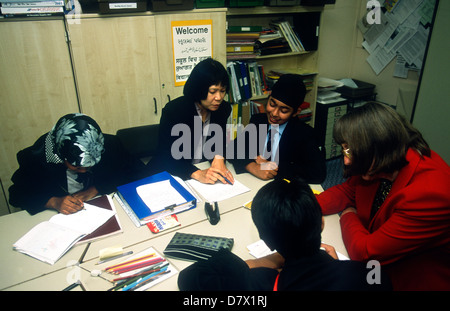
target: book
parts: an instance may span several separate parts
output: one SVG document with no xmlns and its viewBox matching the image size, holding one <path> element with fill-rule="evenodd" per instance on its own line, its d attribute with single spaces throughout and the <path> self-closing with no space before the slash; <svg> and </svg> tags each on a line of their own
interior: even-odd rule
<svg viewBox="0 0 450 311">
<path fill-rule="evenodd" d="M 102 225 L 96 229 L 91 233 L 87 235 L 78 241 L 77 244 L 81 244 L 108 237 L 109 236 L 123 232 L 123 231 L 111 197 L 108 195 L 103 195 L 88 201 L 87 203 L 91 204 L 98 207 L 113 211 L 115 214 Z"/>
<path fill-rule="evenodd" d="M 254 45 L 234 44 L 236 45 L 227 44 L 227 45 L 226 49 L 227 53 L 236 52 L 253 52 L 254 50 Z"/>
<path fill-rule="evenodd" d="M 254 32 L 259 33 L 263 31 L 263 27 L 261 26 L 228 26 L 227 31 L 229 33 L 249 32 Z"/>
<path fill-rule="evenodd" d="M 4 7 L 48 7 L 59 6 L 61 7 L 66 5 L 66 1 L 64 0 L 54 0 L 34 1 L 24 1 L 16 2 L 9 0 L 6 1 L 8 2 L 1 2 L 3 8 Z"/>
<path fill-rule="evenodd" d="M 177 213 L 191 209 L 196 207 L 197 201 L 196 197 L 189 191 L 187 187 L 181 184 L 183 181 L 172 176 L 165 171 L 118 187 L 114 196 L 124 210 L 128 215 L 134 224 L 138 227 L 144 225 L 154 219 Z"/>
<path fill-rule="evenodd" d="M 1 7 L 1 12 L 6 15 L 9 14 L 15 14 L 19 15 L 24 14 L 63 14 L 64 12 L 64 7 L 62 6 L 55 6 L 39 7 L 35 6 L 37 7 Z"/>
<path fill-rule="evenodd" d="M 37 259 L 52 265 L 64 255 L 72 246 L 84 237 L 90 234 L 105 223 L 115 215 L 115 211 L 95 206 L 88 203 L 84 203 L 84 209 L 72 214 L 66 215 L 60 213 L 53 216 L 47 221 L 42 222 L 36 225 L 24 235 L 13 245 L 13 249 Z"/>
</svg>

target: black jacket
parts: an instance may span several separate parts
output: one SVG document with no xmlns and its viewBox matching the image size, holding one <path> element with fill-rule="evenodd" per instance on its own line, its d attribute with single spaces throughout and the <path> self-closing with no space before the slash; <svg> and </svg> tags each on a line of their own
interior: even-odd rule
<svg viewBox="0 0 450 311">
<path fill-rule="evenodd" d="M 65 164 L 55 164 L 46 162 L 45 149 L 45 139 L 48 134 L 44 134 L 31 146 L 18 152 L 17 157 L 19 168 L 13 175 L 11 179 L 13 184 L 9 189 L 9 201 L 11 205 L 26 210 L 31 214 L 35 214 L 45 209 L 45 205 L 51 197 L 60 197 L 68 195 L 66 169 Z M 139 169 L 141 168 L 139 162 L 128 157 L 118 139 L 114 135 L 103 134 L 105 150 L 99 163 L 90 169 L 90 175 L 89 182 L 84 185 L 86 189 L 92 185 L 96 187 L 100 194 L 107 194 L 115 191 L 117 186 L 134 180 Z"/>
<path fill-rule="evenodd" d="M 287 123 L 280 140 L 278 150 L 279 154 L 278 171 L 277 178 L 294 178 L 299 177 L 305 180 L 305 182 L 313 184 L 319 184 L 323 182 L 326 176 L 325 153 L 324 148 L 319 145 L 314 129 L 297 118 L 293 118 Z M 237 173 L 241 173 L 246 172 L 245 166 L 254 160 L 249 154 L 249 142 L 248 133 L 245 140 L 246 148 L 246 155 L 245 159 L 238 159 L 237 148 L 238 139 L 234 140 L 234 150 L 235 156 L 231 161 Z M 264 149 L 265 136 L 268 132 L 262 133 L 259 132 L 259 125 L 266 124 L 268 130 L 268 122 L 266 113 L 262 113 L 251 116 L 250 124 L 255 124 L 258 131 L 258 136 L 257 141 L 263 145 L 258 145 L 258 150 Z M 259 136 L 264 134 L 264 138 Z"/>
<path fill-rule="evenodd" d="M 351 260 L 335 260 L 324 251 L 320 250 L 314 255 L 296 259 L 290 259 L 286 261 L 279 277 L 277 291 L 351 291 L 392 290 L 391 282 L 382 269 L 379 270 L 380 284 L 371 284 L 366 280 L 371 278 L 372 267 L 367 268 L 365 263 Z M 250 269 L 242 259 L 225 249 L 221 249 L 217 254 L 208 260 L 197 262 L 179 272 L 178 285 L 180 290 L 195 291 L 215 290 L 236 291 L 273 291 L 278 270 L 267 268 L 256 268 Z"/>
<path fill-rule="evenodd" d="M 189 100 L 184 95 L 173 100 L 166 104 L 162 111 L 162 115 L 160 120 L 158 149 L 157 154 L 148 164 L 153 173 L 164 170 L 183 179 L 189 179 L 191 174 L 198 169 L 192 162 L 194 154 L 194 141 L 196 132 L 194 126 L 194 117 L 198 116 L 195 103 Z M 228 118 L 231 112 L 231 105 L 224 100 L 217 111 L 211 111 L 210 124 L 216 124 L 220 126 L 223 135 L 219 137 L 215 137 L 221 133 L 215 133 L 206 140 L 208 141 L 212 138 L 220 142 L 220 147 L 222 151 L 217 153 L 225 157 L 226 137 L 226 126 Z M 189 151 L 187 158 L 176 159 L 172 154 L 172 145 L 179 139 L 187 139 Z M 184 133 L 175 133 L 175 137 L 171 135 L 172 128 L 177 125 L 183 125 L 184 128 L 190 130 L 190 136 L 182 138 Z M 202 160 L 212 160 L 209 157 Z M 200 121 L 200 131 L 201 129 L 201 119 Z"/>
</svg>

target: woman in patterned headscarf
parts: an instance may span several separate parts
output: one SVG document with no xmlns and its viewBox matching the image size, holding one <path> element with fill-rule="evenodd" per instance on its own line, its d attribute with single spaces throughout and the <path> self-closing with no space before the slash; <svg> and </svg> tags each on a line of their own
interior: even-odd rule
<svg viewBox="0 0 450 311">
<path fill-rule="evenodd" d="M 66 115 L 60 118 L 52 130 L 39 138 L 34 145 L 19 152 L 17 156 L 20 168 L 12 176 L 13 185 L 9 189 L 10 196 L 9 200 L 11 205 L 25 209 L 34 214 L 46 208 L 53 208 L 64 214 L 74 213 L 83 207 L 83 202 L 92 198 L 99 194 L 109 193 L 115 190 L 116 186 L 127 181 L 123 177 L 128 177 L 125 172 L 131 162 L 115 136 L 103 134 L 99 126 L 91 117 L 78 113 Z"/>
</svg>

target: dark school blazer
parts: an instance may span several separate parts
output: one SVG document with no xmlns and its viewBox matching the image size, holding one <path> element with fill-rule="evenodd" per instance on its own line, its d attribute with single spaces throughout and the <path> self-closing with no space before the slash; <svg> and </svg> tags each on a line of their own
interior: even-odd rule
<svg viewBox="0 0 450 311">
<path fill-rule="evenodd" d="M 167 103 L 163 109 L 160 121 L 158 149 L 157 154 L 148 164 L 153 173 L 160 171 L 166 171 L 183 179 L 189 179 L 191 174 L 198 169 L 192 162 L 194 154 L 194 136 L 196 133 L 194 128 L 195 118 L 198 114 L 194 102 L 190 100 L 185 96 L 181 96 Z M 217 111 L 211 111 L 210 124 L 216 124 L 220 126 L 222 132 L 222 136 L 218 137 L 221 133 L 214 133 L 207 138 L 207 143 L 212 137 L 216 141 L 220 141 L 221 150 L 217 150 L 219 155 L 225 156 L 226 140 L 226 126 L 227 120 L 231 112 L 231 105 L 224 100 Z M 190 148 L 186 158 L 176 159 L 172 154 L 171 149 L 173 144 L 185 134 L 177 132 L 175 136 L 171 135 L 172 127 L 183 124 L 189 128 L 190 132 L 189 140 L 190 144 L 185 147 Z M 212 160 L 207 157 L 202 160 Z"/>
<path fill-rule="evenodd" d="M 299 177 L 305 180 L 305 182 L 313 184 L 319 184 L 323 182 L 326 176 L 325 153 L 324 147 L 319 145 L 314 129 L 297 118 L 291 118 L 288 122 L 284 130 L 279 143 L 279 154 L 278 173 L 276 178 L 295 178 Z M 245 140 L 246 146 L 246 159 L 237 159 L 237 139 L 234 140 L 234 158 L 230 160 L 234 166 L 237 174 L 246 172 L 245 166 L 254 160 L 248 153 L 249 143 L 248 134 L 244 134 L 248 136 Z M 263 150 L 264 146 L 259 144 L 264 144 L 266 138 L 259 135 L 265 135 L 268 133 L 259 133 L 259 124 L 265 124 L 269 127 L 267 116 L 264 112 L 252 116 L 249 123 L 255 125 L 258 133 L 258 150 Z"/>
</svg>

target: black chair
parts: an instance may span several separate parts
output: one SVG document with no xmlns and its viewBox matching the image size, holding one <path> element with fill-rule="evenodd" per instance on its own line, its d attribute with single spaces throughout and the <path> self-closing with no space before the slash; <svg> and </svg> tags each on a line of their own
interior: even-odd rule
<svg viewBox="0 0 450 311">
<path fill-rule="evenodd" d="M 154 124 L 150 125 L 140 126 L 135 127 L 120 129 L 117 131 L 116 135 L 123 145 L 125 149 L 131 156 L 142 159 L 151 157 L 155 155 L 157 148 L 158 142 L 158 138 L 159 124 Z"/>
</svg>

